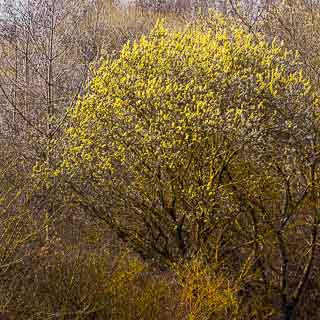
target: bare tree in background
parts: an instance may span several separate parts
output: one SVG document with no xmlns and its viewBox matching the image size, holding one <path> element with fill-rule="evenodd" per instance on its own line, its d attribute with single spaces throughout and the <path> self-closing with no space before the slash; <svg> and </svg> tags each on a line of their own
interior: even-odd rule
<svg viewBox="0 0 320 320">
<path fill-rule="evenodd" d="M 0 88 L 2 104 L 2 120 L 5 124 L 1 131 L 13 146 L 19 143 L 20 149 L 24 145 L 32 145 L 34 153 L 29 149 L 25 156 L 38 157 L 40 152 L 33 139 L 47 138 L 54 133 L 63 117 L 67 106 L 71 104 L 86 79 L 89 63 L 95 58 L 97 53 L 96 46 L 91 39 L 85 38 L 89 35 L 78 27 L 88 11 L 86 2 L 79 6 L 79 1 L 67 0 L 29 0 L 15 2 L 6 0 L 2 6 L 3 17 L 0 24 L 0 45 L 1 49 L 0 64 Z"/>
</svg>

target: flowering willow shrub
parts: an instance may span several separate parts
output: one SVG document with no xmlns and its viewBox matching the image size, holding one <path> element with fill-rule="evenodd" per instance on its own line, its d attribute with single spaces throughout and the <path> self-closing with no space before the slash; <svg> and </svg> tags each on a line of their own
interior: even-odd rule
<svg viewBox="0 0 320 320">
<path fill-rule="evenodd" d="M 70 112 L 70 124 L 63 134 L 61 160 L 52 174 L 56 176 L 63 176 L 71 187 L 73 199 L 87 211 L 104 219 L 119 236 L 143 256 L 154 259 L 165 265 L 204 249 L 209 256 L 217 256 L 221 243 L 230 245 L 229 240 L 242 224 L 246 227 L 248 207 L 253 206 L 251 196 L 255 194 L 263 200 L 266 190 L 273 196 L 279 189 L 279 181 L 273 182 L 274 163 L 285 170 L 291 170 L 289 161 L 300 161 L 301 155 L 295 144 L 305 142 L 306 149 L 310 144 L 313 122 L 311 109 L 314 104 L 309 82 L 303 77 L 297 57 L 276 44 L 268 44 L 261 35 L 251 35 L 219 18 L 215 30 L 191 28 L 181 31 L 167 30 L 162 23 L 158 23 L 150 34 L 135 42 L 126 44 L 117 59 L 106 59 L 95 72 L 87 93 Z M 242 236 L 245 242 L 251 237 L 254 228 Z"/>
</svg>

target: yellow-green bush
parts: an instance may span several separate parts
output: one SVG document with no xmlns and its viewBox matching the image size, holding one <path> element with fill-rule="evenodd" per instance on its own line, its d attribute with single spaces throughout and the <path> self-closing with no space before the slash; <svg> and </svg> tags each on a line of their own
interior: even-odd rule
<svg viewBox="0 0 320 320">
<path fill-rule="evenodd" d="M 180 286 L 181 298 L 188 320 L 207 319 L 237 319 L 239 303 L 237 294 L 239 289 L 235 282 L 230 281 L 219 269 L 217 266 L 212 265 L 208 265 L 205 261 L 198 257 L 180 265 L 175 269 Z"/>
<path fill-rule="evenodd" d="M 42 250 L 33 252 L 24 263 L 14 269 L 19 273 L 19 277 L 14 284 L 14 289 L 6 305 L 1 307 L 0 312 L 4 312 L 14 319 L 53 319 L 116 319 L 120 320 L 139 319 L 174 319 L 174 311 L 179 304 L 178 287 L 164 277 L 152 279 L 147 265 L 125 252 L 118 256 L 112 255 L 104 250 L 89 253 L 81 252 L 81 248 L 61 248 L 58 252 L 52 253 L 49 245 Z"/>
<path fill-rule="evenodd" d="M 14 285 L 14 290 L 5 306 L 1 306 L 0 313 L 3 312 L 13 319 L 73 319 L 84 320 L 88 319 L 141 320 L 147 320 L 218 319 L 223 319 L 229 315 L 233 315 L 238 306 L 236 286 L 223 275 L 206 266 L 198 259 L 194 259 L 188 263 L 175 266 L 174 272 L 160 272 L 154 270 L 126 250 L 115 256 L 105 249 L 87 252 L 79 247 L 66 247 L 59 245 L 58 251 L 56 241 L 52 241 L 41 248 L 32 252 L 24 262 L 14 269 L 19 273 L 19 278 Z M 3 293 L 0 289 L 0 300 Z"/>
<path fill-rule="evenodd" d="M 212 255 L 223 234 L 215 231 L 236 222 L 235 218 L 245 208 L 238 190 L 246 190 L 254 195 L 256 188 L 268 188 L 262 183 L 272 184 L 270 165 L 274 162 L 283 163 L 288 159 L 286 151 L 293 150 L 290 139 L 308 142 L 307 135 L 311 130 L 314 101 L 308 81 L 304 79 L 300 68 L 301 64 L 296 56 L 275 43 L 268 44 L 261 35 L 248 34 L 243 29 L 228 24 L 220 17 L 214 31 L 203 28 L 190 28 L 183 31 L 173 31 L 165 28 L 162 22 L 158 23 L 150 34 L 124 46 L 118 59 L 106 59 L 95 72 L 87 93 L 70 112 L 70 126 L 66 128 L 61 141 L 57 141 L 53 148 L 55 152 L 60 149 L 60 160 L 50 175 L 64 177 L 73 195 L 70 200 L 89 212 L 105 220 L 121 238 L 145 257 L 154 259 L 165 266 L 182 257 L 186 257 L 202 248 Z M 277 192 L 277 184 L 271 187 Z M 39 166 L 34 170 L 45 170 Z"/>
</svg>

